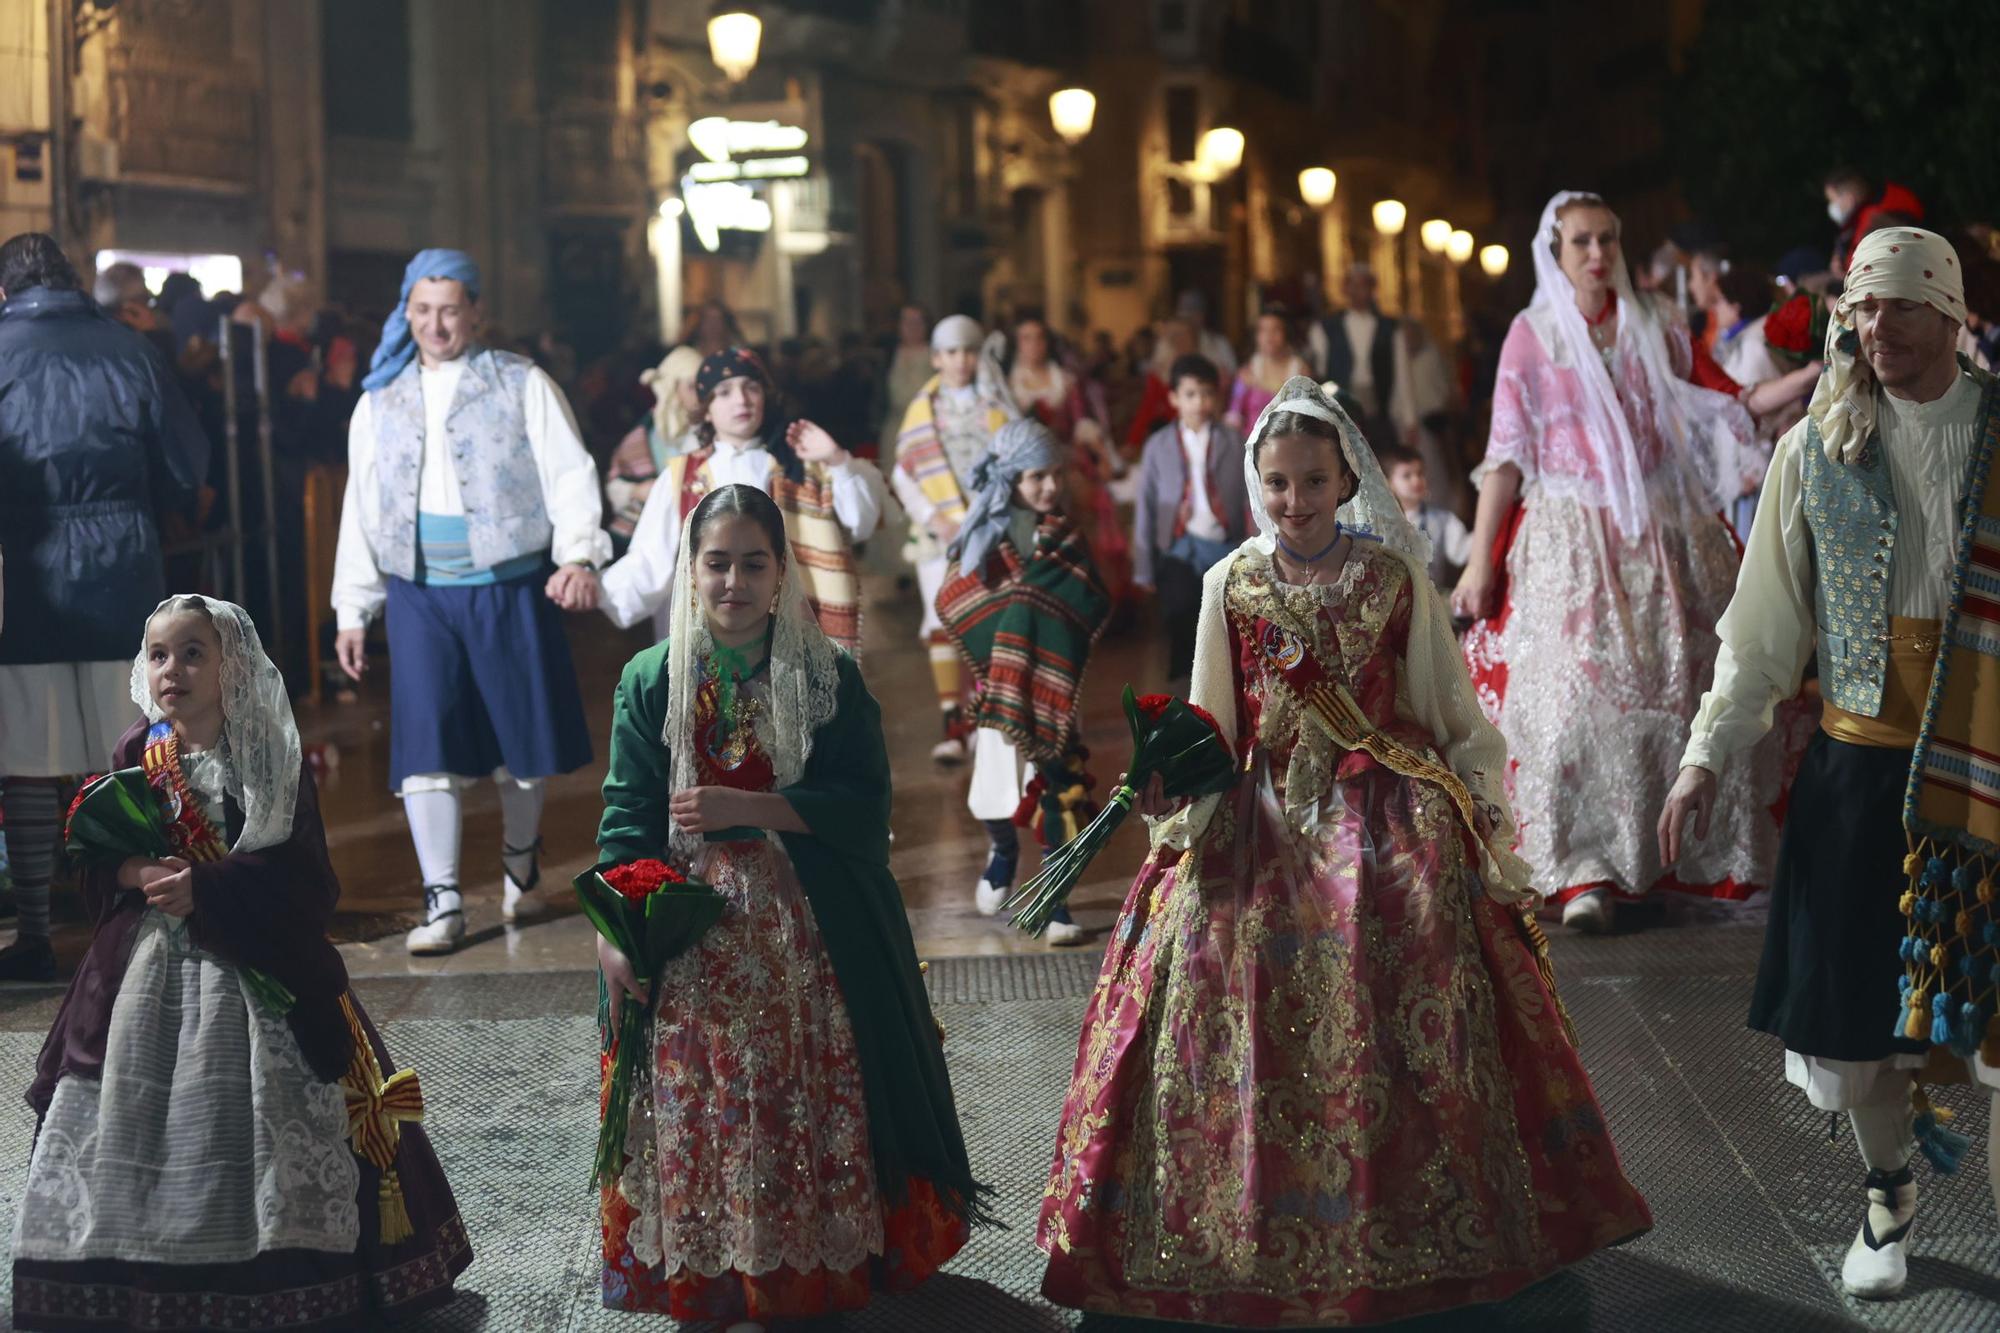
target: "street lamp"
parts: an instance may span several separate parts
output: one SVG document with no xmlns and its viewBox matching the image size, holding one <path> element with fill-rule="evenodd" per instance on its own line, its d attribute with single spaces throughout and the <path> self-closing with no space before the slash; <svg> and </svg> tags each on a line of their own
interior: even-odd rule
<svg viewBox="0 0 2000 1333">
<path fill-rule="evenodd" d="M 1240 166 L 1244 155 L 1245 140 L 1241 131 L 1228 127 L 1218 126 L 1208 130 L 1198 142 L 1196 160 L 1215 179 L 1232 173 Z"/>
<path fill-rule="evenodd" d="M 1330 204 L 1336 194 L 1337 176 L 1333 170 L 1323 167 L 1308 167 L 1299 173 L 1299 188 L 1302 199 L 1309 207 L 1322 208 Z"/>
<path fill-rule="evenodd" d="M 1376 202 L 1372 208 L 1373 223 L 1379 233 L 1388 237 L 1398 236 L 1404 229 L 1407 218 L 1407 208 L 1402 202 L 1394 199 L 1385 199 Z"/>
<path fill-rule="evenodd" d="M 1450 232 L 1445 245 L 1445 253 L 1448 259 L 1455 264 L 1463 264 L 1472 258 L 1475 248 L 1475 241 L 1471 232 L 1461 229 L 1457 229 Z"/>
<path fill-rule="evenodd" d="M 1434 255 L 1445 253 L 1453 229 L 1448 221 L 1436 217 L 1423 222 L 1418 233 L 1426 251 Z"/>
<path fill-rule="evenodd" d="M 1509 253 L 1505 245 L 1491 244 L 1481 249 L 1479 258 L 1482 270 L 1489 278 L 1499 278 L 1507 272 L 1509 261 Z"/>
<path fill-rule="evenodd" d="M 1089 134 L 1093 125 L 1096 102 L 1096 96 L 1086 89 L 1073 87 L 1059 90 L 1051 94 L 1049 100 L 1050 117 L 1055 130 L 1069 145 L 1074 146 Z"/>
<path fill-rule="evenodd" d="M 761 41 L 762 21 L 741 4 L 722 0 L 711 13 L 707 26 L 712 59 L 732 83 L 742 81 L 756 65 Z"/>
</svg>

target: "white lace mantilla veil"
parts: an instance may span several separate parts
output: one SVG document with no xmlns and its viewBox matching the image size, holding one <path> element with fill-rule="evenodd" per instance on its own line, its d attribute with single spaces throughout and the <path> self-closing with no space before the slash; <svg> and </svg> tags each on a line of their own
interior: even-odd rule
<svg viewBox="0 0 2000 1333">
<path fill-rule="evenodd" d="M 243 830 L 231 850 L 245 852 L 276 846 L 290 837 L 300 781 L 302 746 L 281 672 L 265 653 L 250 613 L 232 603 L 197 595 L 176 595 L 158 604 L 154 616 L 192 601 L 204 606 L 221 645 L 221 683 L 224 720 L 219 748 L 225 761 L 228 794 L 237 801 L 244 814 Z M 148 682 L 146 647 L 143 642 L 132 668 L 131 696 L 151 722 L 159 723 L 164 716 L 153 699 Z M 219 811 L 212 814 L 218 827 L 223 823 Z"/>
<path fill-rule="evenodd" d="M 1601 479 L 1578 499 L 1608 511 L 1620 533 L 1629 539 L 1639 537 L 1653 517 L 1647 477 L 1615 383 L 1592 340 L 1569 278 L 1562 272 L 1556 252 L 1561 210 L 1582 202 L 1618 215 L 1594 192 L 1563 190 L 1546 202 L 1531 248 L 1536 278 L 1535 292 L 1525 316 L 1555 365 L 1572 365 L 1582 386 L 1584 422 L 1601 470 Z M 1694 500 L 1707 512 L 1724 512 L 1739 494 L 1743 453 L 1752 447 L 1754 429 L 1746 410 L 1734 398 L 1690 383 L 1673 372 L 1659 312 L 1635 293 L 1622 252 L 1612 268 L 1613 287 L 1619 302 L 1618 356 L 1634 355 L 1643 367 L 1669 454 L 1663 466 L 1672 467 L 1692 486 Z"/>
<path fill-rule="evenodd" d="M 997 329 L 987 335 L 982 344 L 975 375 L 975 384 L 979 398 L 1000 407 L 1010 421 L 1019 419 L 1026 414 L 1012 392 L 1010 377 L 1004 366 L 1007 338 L 1005 332 Z"/>
<path fill-rule="evenodd" d="M 1404 676 L 1414 719 L 1429 730 L 1444 761 L 1493 819 L 1484 843 L 1480 875 L 1489 894 L 1500 902 L 1517 903 L 1534 899 L 1530 868 L 1514 851 L 1517 831 L 1503 785 L 1507 758 L 1505 740 L 1481 711 L 1442 596 L 1429 578 L 1430 541 L 1408 521 L 1389 488 L 1374 453 L 1349 417 L 1314 379 L 1298 376 L 1289 379 L 1261 414 L 1245 445 L 1246 484 L 1258 533 L 1205 575 L 1189 700 L 1211 713 L 1234 743 L 1238 688 L 1229 654 L 1224 589 L 1230 568 L 1248 552 L 1267 560 L 1276 552 L 1275 525 L 1263 500 L 1255 453 L 1276 413 L 1291 412 L 1328 422 L 1338 430 L 1345 463 L 1359 481 L 1354 496 L 1340 509 L 1339 521 L 1350 531 L 1377 542 L 1406 566 L 1413 601 Z M 1174 846 L 1190 847 L 1220 800 L 1210 796 L 1159 827 L 1155 837 Z"/>
<path fill-rule="evenodd" d="M 797 559 L 787 556 L 780 581 L 768 670 L 768 715 L 771 725 L 771 755 L 778 789 L 801 780 L 813 746 L 814 733 L 834 716 L 837 702 L 839 649 L 821 630 L 805 596 Z M 694 740 L 694 718 L 699 666 L 715 647 L 695 588 L 693 510 L 683 520 L 671 591 L 668 660 L 668 705 L 661 736 L 671 758 L 671 790 L 680 791 L 697 785 Z M 670 828 L 671 849 L 690 862 L 703 846 L 702 835 L 685 833 L 676 824 Z"/>
</svg>

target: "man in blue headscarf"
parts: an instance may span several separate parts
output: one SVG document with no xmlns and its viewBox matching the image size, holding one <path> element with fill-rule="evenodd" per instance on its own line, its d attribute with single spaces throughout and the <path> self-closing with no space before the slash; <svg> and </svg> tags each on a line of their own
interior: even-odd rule
<svg viewBox="0 0 2000 1333">
<path fill-rule="evenodd" d="M 556 609 L 592 610 L 599 596 L 596 569 L 609 560 L 597 473 L 560 389 L 526 358 L 478 343 L 479 268 L 463 251 L 431 248 L 411 260 L 350 424 L 349 466 L 332 591 L 340 666 L 357 681 L 365 671 L 365 625 L 385 611 L 391 657 L 390 782 L 404 802 L 425 887 L 425 919 L 405 941 L 411 953 L 449 953 L 466 931 L 459 882 L 460 790 L 489 774 L 499 787 L 503 817 L 503 920 L 538 915 L 539 829 L 546 777 L 591 763 L 592 750 L 569 648 Z"/>
</svg>

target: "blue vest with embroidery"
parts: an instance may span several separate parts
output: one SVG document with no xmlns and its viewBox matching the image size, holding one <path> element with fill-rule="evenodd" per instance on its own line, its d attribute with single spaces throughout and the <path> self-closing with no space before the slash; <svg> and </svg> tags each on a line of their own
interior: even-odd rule
<svg viewBox="0 0 2000 1333">
<path fill-rule="evenodd" d="M 446 420 L 443 445 L 450 452 L 461 493 L 471 565 L 486 569 L 548 553 L 553 537 L 538 466 L 526 432 L 522 391 L 533 362 L 511 352 L 479 348 L 469 351 Z M 419 363 L 413 360 L 391 383 L 370 394 L 377 439 L 376 473 L 380 530 L 369 534 L 381 570 L 413 582 L 419 571 L 418 502 L 425 437 L 425 415 Z"/>
<path fill-rule="evenodd" d="M 1800 457 L 1804 513 L 1814 546 L 1816 571 L 1815 606 L 1820 683 L 1827 698 L 1844 711 L 1867 717 L 1879 716 L 1884 692 L 1888 625 L 1888 577 L 1899 525 L 1892 483 L 1878 433 L 1871 436 L 1858 461 L 1851 466 L 1828 461 L 1816 423 L 1808 418 Z"/>
</svg>

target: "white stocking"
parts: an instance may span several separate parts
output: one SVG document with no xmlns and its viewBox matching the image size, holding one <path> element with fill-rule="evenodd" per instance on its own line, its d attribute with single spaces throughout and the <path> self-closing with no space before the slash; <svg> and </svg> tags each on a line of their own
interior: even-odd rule
<svg viewBox="0 0 2000 1333">
<path fill-rule="evenodd" d="M 516 779 L 503 767 L 493 773 L 502 809 L 503 829 L 503 863 L 516 882 L 525 885 L 535 866 L 535 851 L 546 794 L 546 779 Z M 507 855 L 507 849 L 515 849 L 515 854 Z"/>
<path fill-rule="evenodd" d="M 1910 1160 L 1913 1144 L 1911 1117 L 1904 1090 L 1908 1085 L 1901 1080 L 1894 1080 L 1898 1095 L 1896 1101 L 1852 1107 L 1848 1114 L 1864 1162 L 1870 1169 L 1893 1173 L 1900 1171 Z"/>
<path fill-rule="evenodd" d="M 426 886 L 449 885 L 456 888 L 458 884 L 461 831 L 460 799 L 455 785 L 415 788 L 406 783 L 403 798 L 423 881 Z"/>
</svg>

